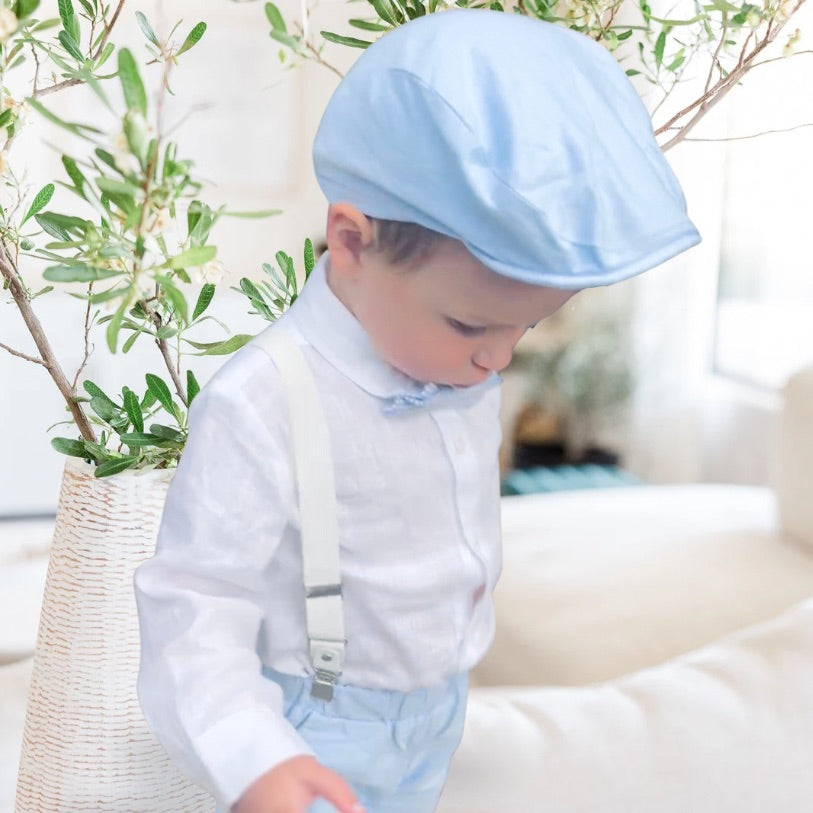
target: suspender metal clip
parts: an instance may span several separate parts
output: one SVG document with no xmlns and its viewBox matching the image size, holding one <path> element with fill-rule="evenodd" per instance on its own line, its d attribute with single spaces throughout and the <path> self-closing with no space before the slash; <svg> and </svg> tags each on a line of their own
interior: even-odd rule
<svg viewBox="0 0 813 813">
<path fill-rule="evenodd" d="M 314 667 L 314 680 L 311 690 L 311 696 L 319 700 L 328 701 L 332 700 L 336 681 L 341 673 L 344 647 L 344 641 L 320 641 L 311 639 L 310 644 L 311 661 Z"/>
</svg>

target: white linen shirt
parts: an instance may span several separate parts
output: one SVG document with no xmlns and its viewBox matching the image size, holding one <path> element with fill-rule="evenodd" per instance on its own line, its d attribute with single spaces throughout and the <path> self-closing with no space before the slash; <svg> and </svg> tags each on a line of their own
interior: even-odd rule
<svg viewBox="0 0 813 813">
<path fill-rule="evenodd" d="M 301 675 L 312 671 L 308 652 L 297 499 L 283 399 L 276 366 L 261 348 L 249 344 L 231 357 L 198 394 L 189 411 L 189 439 L 168 493 L 154 557 L 140 566 L 134 579 L 143 641 L 138 693 L 149 725 L 185 774 L 211 791 L 221 805 L 231 806 L 254 780 L 286 758 L 313 752 L 283 717 L 281 690 L 261 674 L 262 662 L 280 672 Z M 292 307 L 269 330 L 283 324 L 303 351 L 323 400 L 335 470 L 346 644 L 341 682 L 369 688 L 405 691 L 438 684 L 473 666 L 488 649 L 494 629 L 492 594 L 501 566 L 497 454 L 500 437 L 498 378 L 472 388 L 444 392 L 427 405 L 396 414 L 382 412 L 385 398 L 418 391 L 421 386 L 379 359 L 359 323 L 329 290 L 323 257 Z"/>
</svg>

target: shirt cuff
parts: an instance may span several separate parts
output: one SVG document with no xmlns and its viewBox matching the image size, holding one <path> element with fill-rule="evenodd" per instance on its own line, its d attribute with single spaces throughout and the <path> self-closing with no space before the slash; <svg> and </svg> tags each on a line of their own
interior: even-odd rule
<svg viewBox="0 0 813 813">
<path fill-rule="evenodd" d="M 315 756 L 313 751 L 291 725 L 270 709 L 251 708 L 232 714 L 211 727 L 193 741 L 195 750 L 208 773 L 212 791 L 219 805 L 228 811 L 254 781 L 281 762 L 296 756 Z"/>
</svg>

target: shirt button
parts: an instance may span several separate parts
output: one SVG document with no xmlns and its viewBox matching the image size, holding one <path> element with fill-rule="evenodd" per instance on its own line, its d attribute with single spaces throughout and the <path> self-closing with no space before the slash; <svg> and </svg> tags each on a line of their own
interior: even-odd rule
<svg viewBox="0 0 813 813">
<path fill-rule="evenodd" d="M 466 442 L 462 437 L 457 437 L 454 444 L 455 451 L 459 454 L 465 453 L 467 446 Z"/>
</svg>

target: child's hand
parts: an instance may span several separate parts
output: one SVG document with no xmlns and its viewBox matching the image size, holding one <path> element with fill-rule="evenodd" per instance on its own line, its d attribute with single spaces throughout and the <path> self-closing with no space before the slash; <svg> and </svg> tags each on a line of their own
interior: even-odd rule
<svg viewBox="0 0 813 813">
<path fill-rule="evenodd" d="M 308 807 L 316 798 L 323 797 L 333 805 L 339 813 L 364 813 L 351 788 L 341 776 L 318 763 L 314 757 L 302 756 L 284 761 L 252 783 L 232 809 L 232 813 L 307 813 Z"/>
</svg>

